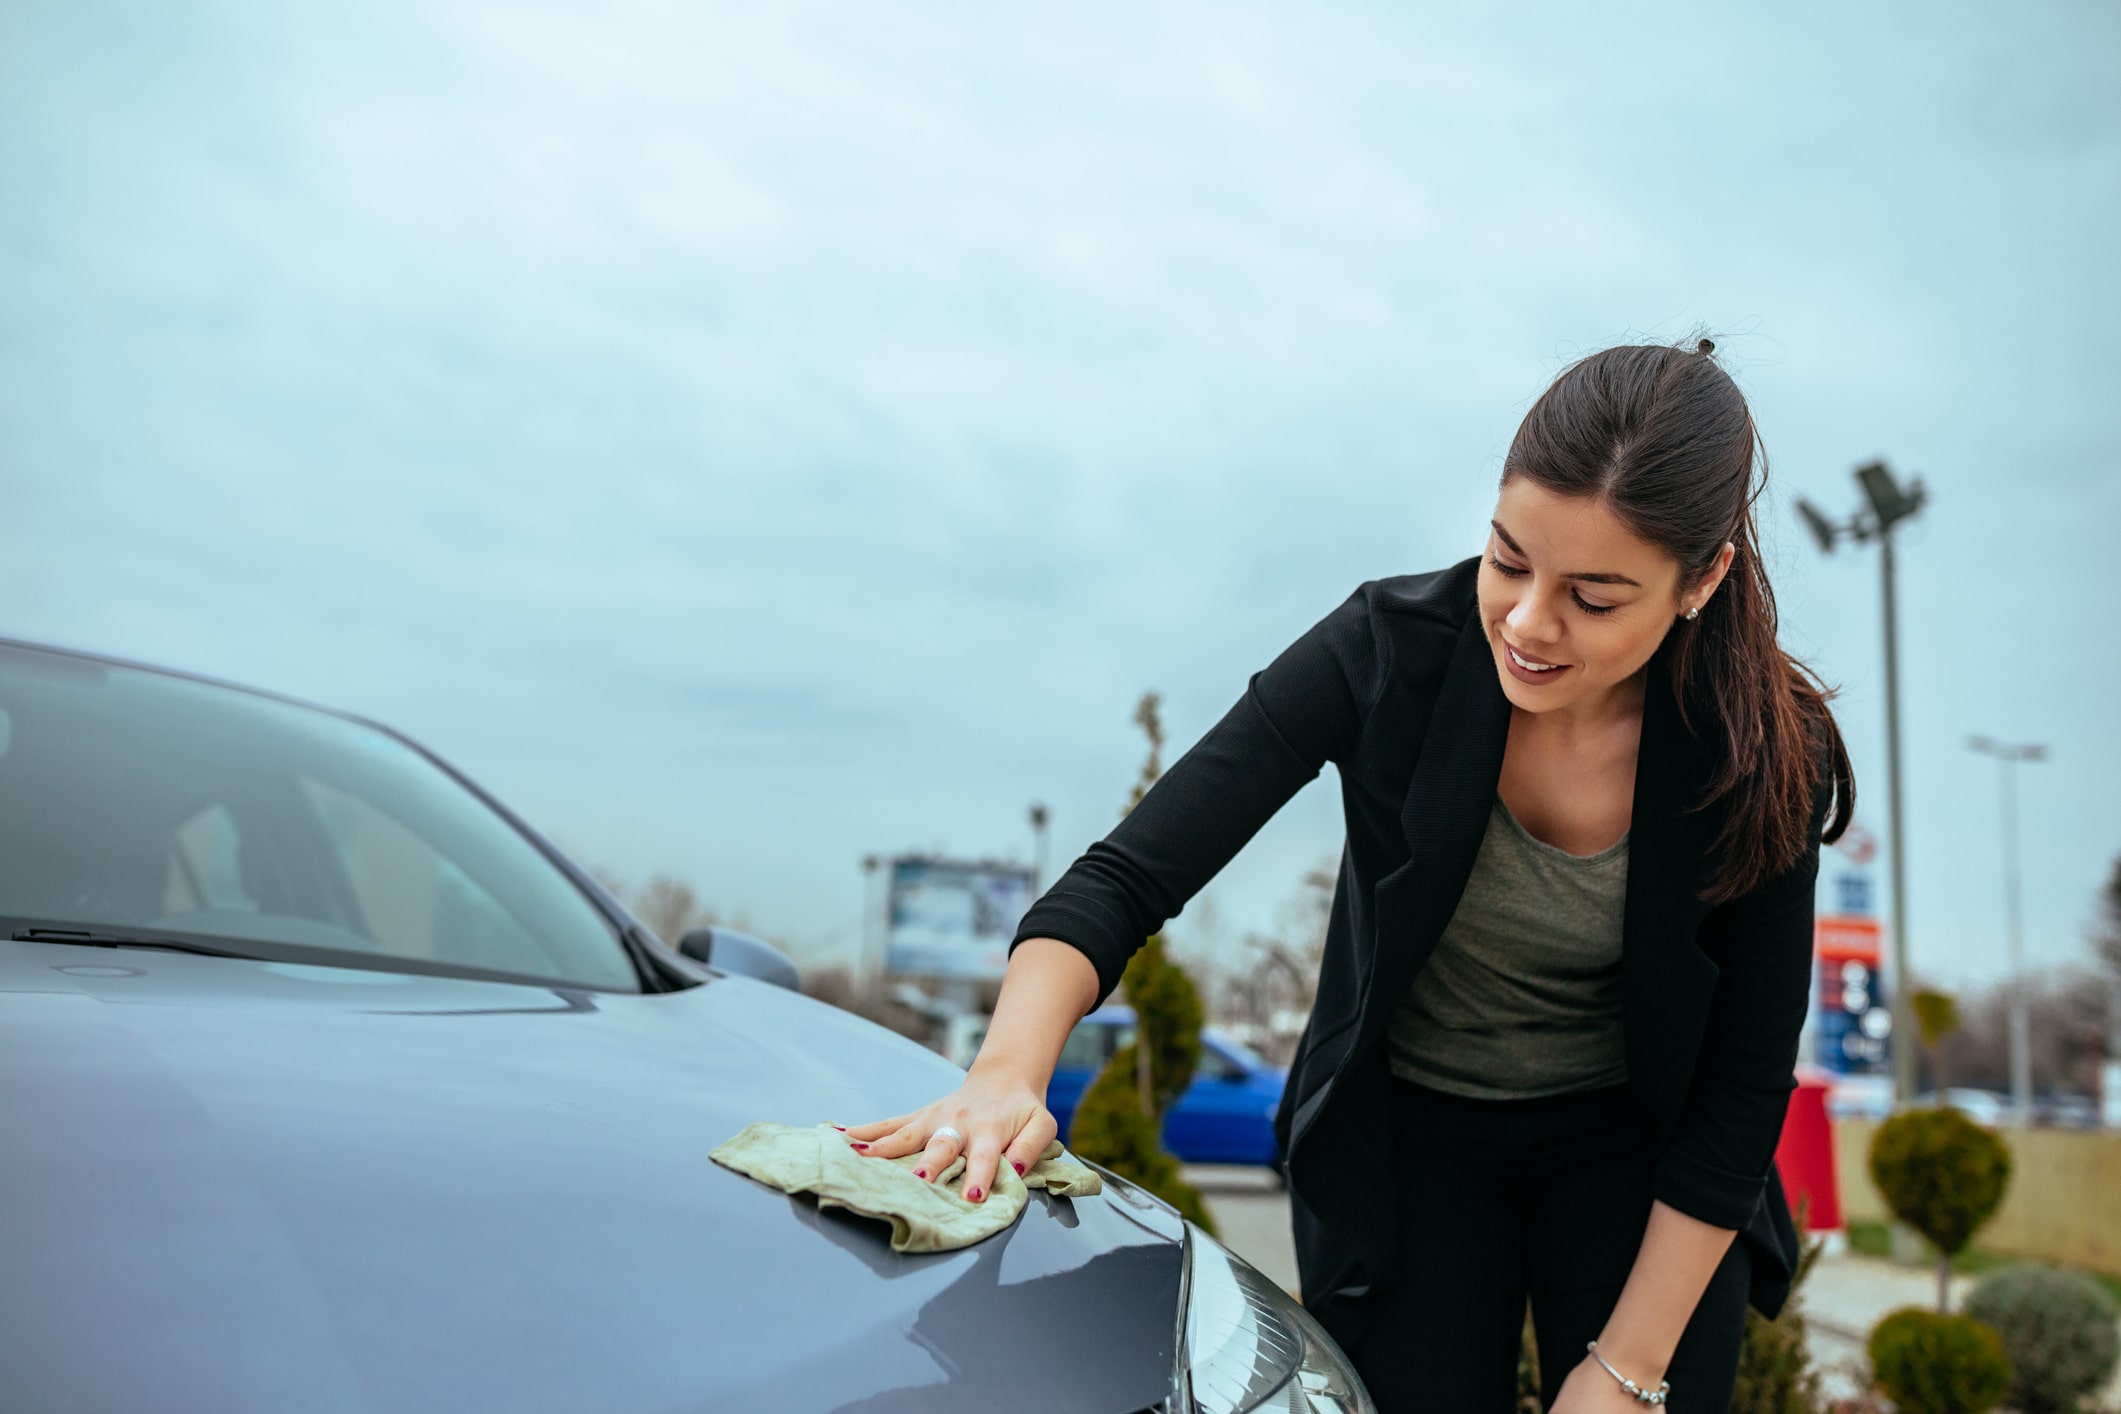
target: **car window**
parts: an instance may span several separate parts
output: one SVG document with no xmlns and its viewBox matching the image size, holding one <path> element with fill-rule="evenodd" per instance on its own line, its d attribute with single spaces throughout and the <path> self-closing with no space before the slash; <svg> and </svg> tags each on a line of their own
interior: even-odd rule
<svg viewBox="0 0 2121 1414">
<path fill-rule="evenodd" d="M 199 810 L 173 831 L 169 852 L 168 883 L 164 895 L 165 914 L 217 911 L 258 912 L 256 903 L 244 891 L 239 860 L 240 842 L 234 821 L 225 806 L 217 803 Z"/>
<path fill-rule="evenodd" d="M 510 823 L 422 754 L 387 733 L 328 713 L 174 676 L 17 648 L 0 648 L 0 708 L 10 725 L 0 763 L 0 916 L 60 924 L 154 928 L 236 940 L 354 951 L 495 970 L 607 990 L 639 990 L 639 977 L 609 922 L 558 867 Z"/>
<path fill-rule="evenodd" d="M 1105 1048 L 1110 1028 L 1092 1024 L 1078 1024 L 1069 1035 L 1057 1064 L 1057 1070 L 1096 1070 L 1102 1067 L 1109 1055 Z"/>
<path fill-rule="evenodd" d="M 1245 1073 L 1243 1066 L 1217 1049 L 1214 1045 L 1203 1044 L 1195 1072 L 1196 1079 L 1207 1079 L 1220 1081 L 1242 1078 Z"/>
<path fill-rule="evenodd" d="M 1255 1070 L 1271 1069 L 1265 1059 L 1249 1046 L 1220 1030 L 1204 1031 L 1204 1040 L 1237 1062 L 1239 1066 Z"/>
</svg>

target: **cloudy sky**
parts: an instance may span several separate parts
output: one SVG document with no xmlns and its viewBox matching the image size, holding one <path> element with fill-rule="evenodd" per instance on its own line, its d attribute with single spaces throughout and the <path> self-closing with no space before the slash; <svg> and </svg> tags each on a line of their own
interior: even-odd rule
<svg viewBox="0 0 2121 1414">
<path fill-rule="evenodd" d="M 1438 567 L 1478 549 L 1501 453 L 1530 399 L 1570 358 L 1614 342 L 1712 333 L 1751 397 L 1774 463 L 1766 516 L 1788 641 L 1837 682 L 1870 826 L 1884 834 L 1883 713 L 1876 555 L 1819 556 L 1795 525 L 1791 497 L 1853 509 L 1852 466 L 1876 455 L 1928 482 L 1935 504 L 1904 533 L 1902 595 L 1911 921 L 1918 966 L 1954 983 L 1993 978 L 2004 964 L 1996 768 L 1964 748 L 1975 731 L 2052 747 L 2023 777 L 2029 954 L 2040 964 L 2073 961 L 2120 839 L 2120 426 L 2114 418 L 2121 154 L 2121 11 L 2107 4 L 1538 8 L 1450 16 L 1440 6 L 573 5 L 0 3 L 0 633 L 112 651 L 253 682 L 381 716 L 454 758 L 584 860 L 631 877 L 667 870 L 808 958 L 850 954 L 860 934 L 862 854 L 916 847 L 1027 857 L 1026 804 L 1050 802 L 1059 859 L 1109 827 L 1141 756 L 1132 703 L 1159 689 L 1176 746 L 1198 737 L 1274 653 L 1367 577 Z M 1195 949 L 1270 926 L 1303 871 L 1339 849 L 1331 777 L 1295 800 L 1173 930 Z"/>
</svg>

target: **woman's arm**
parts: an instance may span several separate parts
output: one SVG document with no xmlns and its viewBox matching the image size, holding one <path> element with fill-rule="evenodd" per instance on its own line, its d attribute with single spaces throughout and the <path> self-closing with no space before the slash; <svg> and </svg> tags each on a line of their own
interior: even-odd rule
<svg viewBox="0 0 2121 1414">
<path fill-rule="evenodd" d="M 964 1193 L 982 1202 L 1002 1161 L 1034 1163 L 1057 1131 L 1043 1094 L 1073 1024 L 1116 987 L 1126 962 L 1296 791 L 1351 748 L 1383 672 L 1366 585 L 1254 676 L 1236 706 L 1165 774 L 1106 839 L 1092 846 L 1024 917 L 1012 949 L 1003 989 L 979 1055 L 959 1090 L 914 1112 L 847 1131 L 866 1153 L 886 1158 L 921 1152 L 929 1161 L 916 1170 L 929 1178 L 946 1167 L 957 1147 L 933 1136 L 944 1125 L 961 1132 L 967 1163 Z"/>
<path fill-rule="evenodd" d="M 1719 963 L 1718 982 L 1680 1129 L 1653 1170 L 1651 1219 L 1619 1301 L 1598 1338 L 1599 1351 L 1613 1367 L 1648 1390 L 1657 1387 L 1715 1269 L 1762 1198 L 1787 1109 L 1799 1036 L 1809 997 L 1819 834 L 1831 796 L 1816 800 L 1809 849 L 1790 869 L 1704 919 L 1701 939 Z M 1588 1354 L 1564 1383 L 1553 1414 L 1640 1408 Z"/>
<path fill-rule="evenodd" d="M 1825 807 L 1823 797 L 1812 822 L 1812 845 L 1793 866 L 1750 893 L 1711 912 L 1701 926 L 1700 941 L 1720 969 L 1681 1123 L 1653 1172 L 1652 1196 L 1685 1213 L 1717 1227 L 1743 1229 L 1761 1200 L 1787 1110 L 1801 1030 L 1811 990 L 1818 838 Z"/>
<path fill-rule="evenodd" d="M 1735 1236 L 1735 1230 L 1716 1227 L 1684 1214 L 1662 1202 L 1654 1202 L 1643 1242 L 1618 1302 L 1597 1339 L 1599 1353 L 1615 1369 L 1651 1391 L 1664 1379 L 1680 1337 Z M 1587 1353 L 1564 1383 L 1550 1414 L 1582 1414 L 1607 1409 L 1639 1409 L 1638 1403 Z"/>
</svg>

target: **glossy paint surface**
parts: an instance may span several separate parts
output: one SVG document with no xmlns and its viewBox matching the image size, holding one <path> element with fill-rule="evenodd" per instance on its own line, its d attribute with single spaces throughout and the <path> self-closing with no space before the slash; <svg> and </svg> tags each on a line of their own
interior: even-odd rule
<svg viewBox="0 0 2121 1414">
<path fill-rule="evenodd" d="M 905 1257 L 891 1253 L 883 1224 L 829 1215 L 712 1164 L 708 1151 L 754 1119 L 804 1124 L 899 1112 L 941 1094 L 959 1072 L 935 1055 L 857 1018 L 761 983 L 730 977 L 667 995 L 618 995 L 106 948 L 0 940 L 0 1376 L 13 1408 L 237 1410 L 941 1410 L 1015 1408 L 1034 1389 L 1045 1409 L 1135 1411 L 1169 1394 L 1181 1264 L 1181 1228 L 1169 1211 L 1122 1185 L 1074 1203 L 1038 1195 L 1008 1232 L 958 1253 Z"/>
</svg>

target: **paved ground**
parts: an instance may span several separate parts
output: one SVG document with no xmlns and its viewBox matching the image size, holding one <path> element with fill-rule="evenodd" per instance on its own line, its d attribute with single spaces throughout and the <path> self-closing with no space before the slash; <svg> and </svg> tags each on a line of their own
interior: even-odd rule
<svg viewBox="0 0 2121 1414">
<path fill-rule="evenodd" d="M 1866 1343 L 1869 1331 L 1886 1313 L 1903 1306 L 1933 1306 L 1936 1298 L 1935 1272 L 1845 1252 L 1825 1254 L 1803 1290 L 1814 1359 L 1822 1373 L 1824 1392 L 1832 1399 L 1857 1394 L 1867 1375 Z M 1255 1168 L 1189 1165 L 1184 1176 L 1202 1191 L 1228 1246 L 1293 1294 L 1298 1283 L 1286 1196 L 1271 1171 Z M 2094 1403 L 2100 1408 L 2121 1409 L 2121 1369 Z M 1972 1285 L 1971 1278 L 1954 1278 L 1951 1292 L 1955 1310 Z"/>
</svg>

